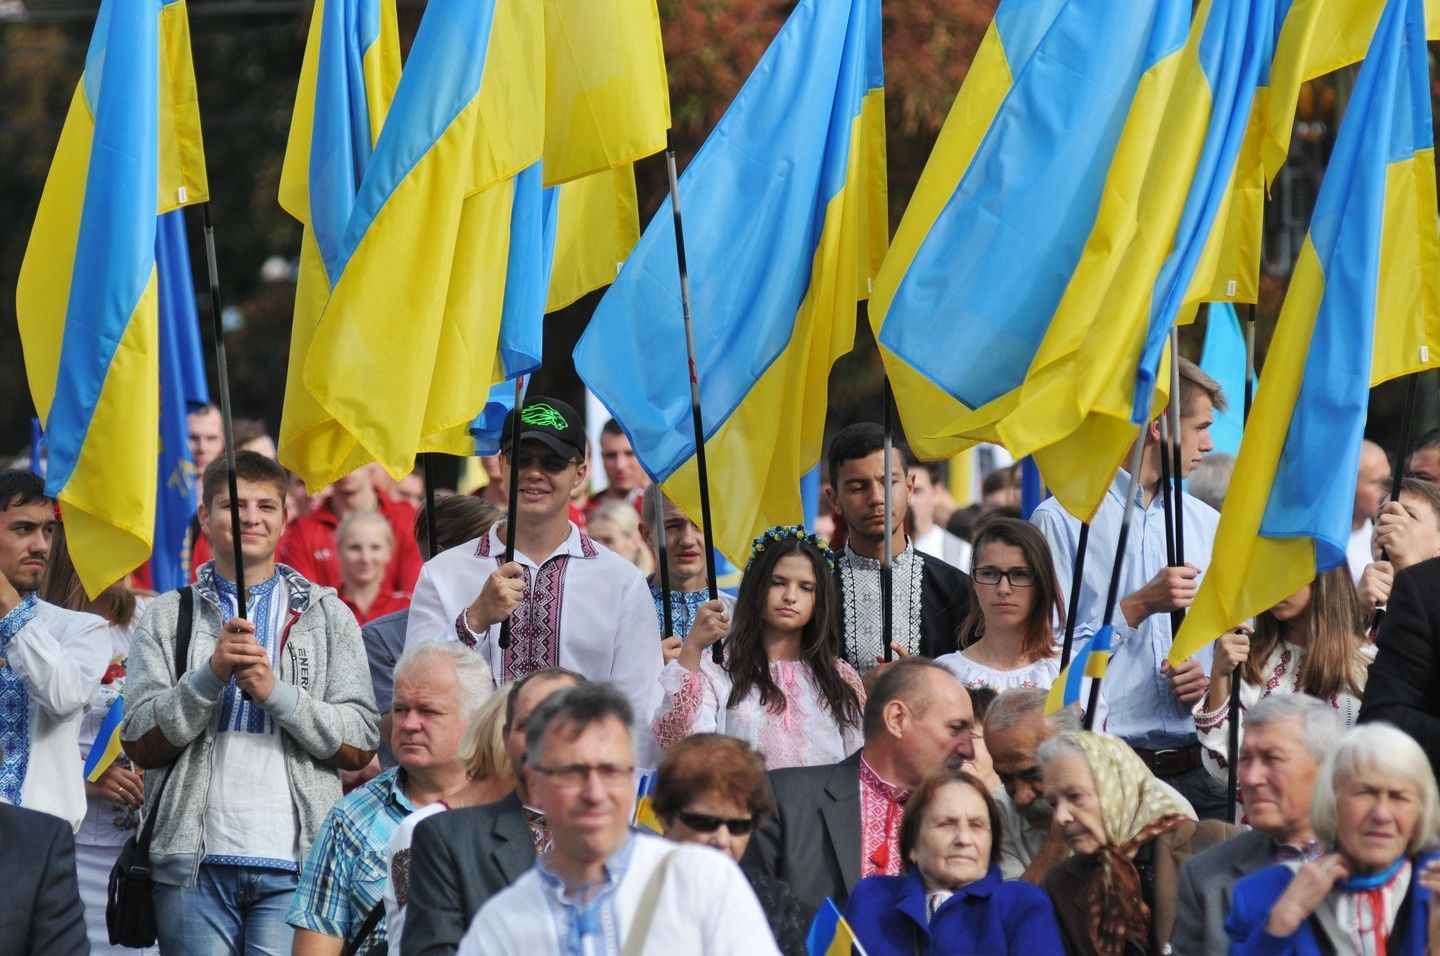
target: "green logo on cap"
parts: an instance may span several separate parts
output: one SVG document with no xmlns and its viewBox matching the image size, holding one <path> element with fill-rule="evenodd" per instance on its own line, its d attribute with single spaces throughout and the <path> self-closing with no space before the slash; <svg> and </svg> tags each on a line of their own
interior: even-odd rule
<svg viewBox="0 0 1440 956">
<path fill-rule="evenodd" d="M 569 425 L 565 419 L 556 409 L 549 405 L 541 403 L 525 407 L 520 416 L 521 422 L 525 425 L 549 428 L 559 431 L 568 429 Z"/>
</svg>

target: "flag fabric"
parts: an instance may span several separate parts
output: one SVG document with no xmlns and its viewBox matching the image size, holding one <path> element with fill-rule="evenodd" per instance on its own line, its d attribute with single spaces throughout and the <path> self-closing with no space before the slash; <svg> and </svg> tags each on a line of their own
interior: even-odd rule
<svg viewBox="0 0 1440 956">
<path fill-rule="evenodd" d="M 117 697 L 110 707 L 97 731 L 84 765 L 84 779 L 90 782 L 96 782 L 121 754 L 120 730 L 124 715 L 123 697 Z"/>
<path fill-rule="evenodd" d="M 663 836 L 664 828 L 653 808 L 653 796 L 658 776 L 654 771 L 642 775 L 637 787 L 637 793 L 632 823 L 638 827 L 642 827 Z"/>
<path fill-rule="evenodd" d="M 1245 337 L 1234 306 L 1229 303 L 1212 303 L 1207 310 L 1207 320 L 1199 367 L 1220 385 L 1229 402 L 1225 411 L 1215 411 L 1209 434 L 1216 453 L 1236 454 L 1240 446 L 1244 422 L 1243 396 L 1244 392 L 1247 360 Z"/>
<path fill-rule="evenodd" d="M 832 899 L 826 897 L 813 921 L 807 936 L 806 946 L 809 956 L 853 956 L 865 956 L 864 948 Z"/>
<path fill-rule="evenodd" d="M 1184 45 L 1191 9 L 1189 0 L 1156 0 L 1119 4 L 1101 0 L 1003 0 L 970 68 L 877 277 L 870 312 L 907 438 L 917 454 L 926 459 L 949 457 L 975 441 L 1000 441 L 996 423 L 1015 408 L 1020 389 L 1060 305 L 1096 222 L 1109 171 L 1128 125 L 1155 113 Z"/>
<path fill-rule="evenodd" d="M 751 540 L 769 526 L 801 521 L 800 476 L 819 460 L 831 365 L 853 345 L 855 310 L 883 253 L 886 234 L 882 59 L 878 0 L 800 0 L 680 180 L 696 346 L 696 370 L 704 409 L 715 543 L 737 564 Z M 672 209 L 666 204 L 658 212 L 598 307 L 574 354 L 578 373 L 625 429 L 643 465 L 686 514 L 701 513 Z"/>
<path fill-rule="evenodd" d="M 279 459 L 314 487 L 317 476 L 338 469 L 345 474 L 367 460 L 352 436 L 325 411 L 301 383 L 313 338 L 338 273 L 344 233 L 365 171 L 389 109 L 402 68 L 394 0 L 317 0 L 312 15 L 278 193 L 281 206 L 303 225 L 286 389 L 278 445 Z"/>
<path fill-rule="evenodd" d="M 47 492 L 62 501 L 76 570 L 88 594 L 95 595 L 149 558 L 155 528 L 159 409 L 159 332 L 156 254 L 158 214 L 208 198 L 184 0 L 105 0 L 99 10 L 84 68 L 63 127 L 22 264 L 17 292 L 17 313 L 32 400 L 44 424 L 48 449 Z"/>
<path fill-rule="evenodd" d="M 1103 679 L 1110 659 L 1113 639 L 1113 625 L 1107 623 L 1089 640 L 1079 645 L 1067 666 L 1058 674 L 1047 695 L 1046 714 L 1052 716 L 1075 704 L 1087 705 L 1089 689 L 1086 679 Z"/>
<path fill-rule="evenodd" d="M 549 291 L 545 307 L 547 313 L 566 307 L 586 294 L 609 284 L 638 241 L 640 236 L 634 167 L 629 163 L 551 188 L 558 190 Z"/>
<path fill-rule="evenodd" d="M 189 583 L 189 530 L 198 506 L 197 477 L 189 445 L 187 414 L 210 401 L 202 352 L 183 210 L 173 210 L 160 217 L 157 229 L 159 396 L 159 441 L 155 529 L 150 565 L 152 587 L 161 594 Z"/>
<path fill-rule="evenodd" d="M 1440 226 L 1436 213 L 1435 168 L 1424 7 L 1419 0 L 1390 0 L 1383 12 L 1343 121 L 1268 355 L 1263 386 L 1257 392 L 1235 469 L 1247 479 L 1231 486 L 1218 528 L 1211 566 L 1169 655 L 1177 663 L 1217 636 L 1310 583 L 1317 572 L 1343 565 L 1350 531 L 1354 474 L 1360 453 L 1370 386 L 1378 382 L 1371 346 L 1399 323 L 1430 327 L 1440 308 L 1436 279 L 1440 253 Z"/>
</svg>

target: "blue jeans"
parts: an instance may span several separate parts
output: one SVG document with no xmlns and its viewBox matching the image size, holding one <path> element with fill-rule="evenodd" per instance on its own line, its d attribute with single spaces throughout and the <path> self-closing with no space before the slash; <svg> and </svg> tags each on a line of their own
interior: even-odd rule
<svg viewBox="0 0 1440 956">
<path fill-rule="evenodd" d="M 276 870 L 223 865 L 201 865 L 194 888 L 155 884 L 154 904 L 160 953 L 181 956 L 289 956 L 294 930 L 286 921 L 299 874 Z"/>
</svg>

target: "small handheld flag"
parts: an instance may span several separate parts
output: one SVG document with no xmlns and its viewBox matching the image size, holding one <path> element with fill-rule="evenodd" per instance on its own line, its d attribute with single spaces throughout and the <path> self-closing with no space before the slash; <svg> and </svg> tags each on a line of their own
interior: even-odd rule
<svg viewBox="0 0 1440 956">
<path fill-rule="evenodd" d="M 849 956 L 853 953 L 859 956 L 868 956 L 849 925 L 832 899 L 826 898 L 818 911 L 807 936 L 807 951 L 810 956 Z"/>
<path fill-rule="evenodd" d="M 1113 625 L 1107 623 L 1091 640 L 1079 648 L 1073 659 L 1058 675 L 1047 696 L 1045 714 L 1051 716 L 1080 701 L 1083 690 L 1084 678 L 1103 678 L 1107 669 L 1114 629 Z"/>
<path fill-rule="evenodd" d="M 109 709 L 97 733 L 84 766 L 84 777 L 89 782 L 96 782 L 121 755 L 120 729 L 123 719 L 123 697 L 115 700 Z"/>
<path fill-rule="evenodd" d="M 657 777 L 655 771 L 642 775 L 637 787 L 637 796 L 632 823 L 638 827 L 643 827 L 652 831 L 657 834 L 663 834 L 664 827 L 655 812 L 652 803 Z"/>
</svg>

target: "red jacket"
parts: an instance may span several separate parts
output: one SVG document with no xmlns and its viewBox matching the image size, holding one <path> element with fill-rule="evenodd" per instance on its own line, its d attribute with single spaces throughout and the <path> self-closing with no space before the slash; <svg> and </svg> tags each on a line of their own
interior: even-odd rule
<svg viewBox="0 0 1440 956">
<path fill-rule="evenodd" d="M 275 558 L 298 571 L 312 582 L 339 589 L 341 580 L 336 533 L 340 519 L 327 503 L 293 522 L 283 534 Z M 414 589 L 423 562 L 414 538 L 415 511 L 410 505 L 377 493 L 377 509 L 390 524 L 395 538 L 395 546 L 382 587 L 384 592 L 403 592 L 408 595 Z"/>
<path fill-rule="evenodd" d="M 391 592 L 382 591 L 377 595 L 368 612 L 363 612 L 341 588 L 338 595 L 354 615 L 358 623 L 362 626 L 375 619 L 390 613 L 408 608 L 411 602 L 411 593 L 395 591 Z"/>
</svg>

